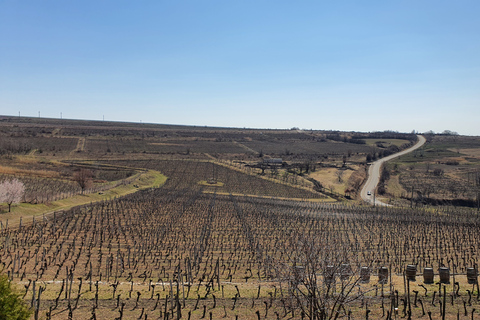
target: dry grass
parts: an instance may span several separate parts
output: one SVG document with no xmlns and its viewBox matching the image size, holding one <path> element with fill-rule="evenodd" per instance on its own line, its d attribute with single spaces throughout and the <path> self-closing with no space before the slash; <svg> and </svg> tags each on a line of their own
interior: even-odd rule
<svg viewBox="0 0 480 320">
<path fill-rule="evenodd" d="M 386 188 L 387 193 L 392 195 L 393 197 L 398 198 L 400 197 L 407 192 L 400 183 L 399 180 L 399 176 L 397 175 L 392 175 L 388 181 Z"/>
<path fill-rule="evenodd" d="M 27 175 L 31 177 L 53 178 L 59 178 L 60 174 L 59 173 L 54 171 L 40 170 L 33 170 L 17 168 L 6 166 L 1 166 L 0 164 L 0 174 L 17 175 Z"/>
<path fill-rule="evenodd" d="M 224 185 L 224 183 L 219 181 L 214 182 L 216 183 L 211 183 L 207 181 L 203 180 L 204 181 L 199 181 L 198 184 L 201 185 L 211 187 L 223 187 Z"/>
<path fill-rule="evenodd" d="M 267 282 L 250 281 L 246 282 L 221 282 L 221 290 L 215 285 L 213 291 L 204 299 L 206 292 L 203 286 L 197 292 L 197 284 L 193 283 L 189 294 L 185 301 L 185 306 L 182 310 L 182 318 L 187 318 L 190 312 L 190 319 L 208 319 L 211 312 L 213 319 L 234 319 L 237 315 L 238 319 L 257 319 L 256 311 L 260 312 L 262 319 L 277 319 L 276 312 L 283 319 L 284 311 L 278 300 L 280 296 L 279 285 L 275 282 Z M 170 298 L 166 297 L 172 292 L 177 293 L 177 287 L 174 281 L 171 288 L 169 283 L 163 282 L 155 283 L 155 294 L 151 300 L 152 292 L 149 287 L 149 283 L 134 282 L 131 297 L 129 293 L 131 286 L 131 282 L 122 282 L 117 287 L 116 296 L 120 295 L 121 302 L 125 303 L 124 314 L 124 319 L 137 319 L 142 312 L 142 308 L 149 318 L 157 318 L 165 309 L 165 301 L 170 311 Z M 365 312 L 365 305 L 371 312 L 370 317 L 374 319 L 386 318 L 382 313 L 382 300 L 385 307 L 385 315 L 390 306 L 390 292 L 397 291 L 400 299 L 406 299 L 406 283 L 402 275 L 393 274 L 390 282 L 382 286 L 378 284 L 377 276 L 372 276 L 369 283 L 360 285 L 361 291 L 369 291 L 363 300 L 366 305 L 359 301 L 348 306 L 353 312 L 354 319 L 361 319 Z M 439 284 L 424 284 L 422 276 L 417 276 L 415 281 L 409 282 L 412 313 L 412 318 L 428 318 L 428 314 L 423 317 L 420 303 L 414 304 L 415 291 L 418 291 L 418 298 L 422 300 L 426 312 L 432 312 L 432 319 L 441 319 L 439 306 L 444 297 L 439 297 Z M 120 310 L 116 306 L 116 300 L 112 294 L 111 282 L 99 282 L 97 319 L 112 319 L 118 316 Z M 468 301 L 467 289 L 473 289 L 468 285 L 464 274 L 454 278 L 460 285 L 460 296 L 456 298 L 453 307 L 450 303 L 450 295 L 454 292 L 453 283 L 453 277 L 450 284 L 445 284 L 447 297 L 446 319 L 456 319 L 457 310 L 461 310 L 461 314 L 463 318 L 463 306 L 462 301 Z M 89 290 L 89 281 L 84 281 L 78 306 L 74 314 L 76 319 L 91 319 L 91 314 L 95 288 L 92 283 L 93 292 Z M 60 292 L 61 281 L 48 281 L 40 284 L 48 288 L 42 296 L 43 314 L 49 305 L 55 305 L 54 301 Z M 67 307 L 68 301 L 63 299 L 63 293 L 58 308 L 54 310 L 52 319 L 66 319 L 68 314 Z M 79 282 L 76 278 L 73 285 L 71 302 L 74 306 Z M 466 308 L 470 314 L 473 307 L 478 309 L 478 301 L 474 295 L 472 305 Z M 179 302 L 183 304 L 183 289 L 187 292 L 187 284 L 179 289 Z M 135 308 L 136 292 L 141 292 L 139 304 L 143 307 Z M 236 286 L 241 294 L 233 309 L 234 302 L 232 298 L 237 292 Z M 403 305 L 400 300 L 397 318 L 403 317 Z M 154 311 L 157 292 L 160 296 L 158 306 Z M 271 301 L 273 303 L 266 314 L 265 305 Z M 31 301 L 31 289 L 25 297 L 26 301 Z M 293 318 L 290 314 L 287 318 L 301 319 L 299 312 Z M 29 283 L 25 281 L 18 283 L 20 288 Z M 276 299 L 270 300 L 277 286 Z M 212 294 L 216 296 L 216 306 L 214 303 Z M 435 305 L 431 303 L 435 294 Z M 203 318 L 204 305 L 206 312 Z"/>
<path fill-rule="evenodd" d="M 480 160 L 480 148 L 468 148 L 466 149 L 459 149 L 459 152 L 463 154 L 468 155 L 470 157 L 479 158 Z M 455 151 L 456 153 L 456 150 Z"/>
<path fill-rule="evenodd" d="M 331 189 L 338 193 L 343 194 L 345 190 L 348 186 L 348 182 L 350 178 L 354 171 L 350 170 L 346 170 L 338 168 L 320 168 L 322 169 L 317 169 L 317 171 L 309 174 L 309 176 L 320 182 L 325 188 Z M 340 174 L 340 179 L 338 178 Z"/>
<path fill-rule="evenodd" d="M 165 146 L 182 146 L 181 144 L 171 143 L 154 142 L 153 142 L 148 144 L 150 145 Z"/>
</svg>

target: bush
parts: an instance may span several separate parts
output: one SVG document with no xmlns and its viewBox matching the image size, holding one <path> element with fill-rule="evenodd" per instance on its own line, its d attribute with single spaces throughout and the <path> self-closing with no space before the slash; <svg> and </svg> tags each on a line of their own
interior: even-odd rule
<svg viewBox="0 0 480 320">
<path fill-rule="evenodd" d="M 459 162 L 454 160 L 450 160 L 445 163 L 448 165 L 456 165 L 454 166 L 459 165 Z"/>
<path fill-rule="evenodd" d="M 11 287 L 11 284 L 6 275 L 0 275 L 0 319 L 9 319 L 20 320 L 29 319 L 32 312 L 24 302 L 18 293 Z"/>
</svg>

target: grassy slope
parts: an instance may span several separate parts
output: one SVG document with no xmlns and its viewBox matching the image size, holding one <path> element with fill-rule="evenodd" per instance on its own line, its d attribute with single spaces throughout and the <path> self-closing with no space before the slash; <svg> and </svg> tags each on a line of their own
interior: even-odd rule
<svg viewBox="0 0 480 320">
<path fill-rule="evenodd" d="M 354 171 L 348 170 L 343 170 L 336 168 L 320 168 L 315 172 L 308 175 L 321 183 L 324 187 L 329 189 L 332 188 L 336 192 L 343 195 L 345 190 L 348 186 L 348 181 L 353 172 Z M 339 172 L 343 173 L 342 174 L 341 181 L 339 181 L 337 173 Z"/>
</svg>

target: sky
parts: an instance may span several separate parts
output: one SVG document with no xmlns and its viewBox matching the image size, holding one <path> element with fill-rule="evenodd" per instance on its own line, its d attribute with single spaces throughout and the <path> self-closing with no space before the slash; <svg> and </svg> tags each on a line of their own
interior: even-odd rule
<svg viewBox="0 0 480 320">
<path fill-rule="evenodd" d="M 76 1 L 0 0 L 0 115 L 123 121 L 189 125 L 260 128 L 292 128 L 370 132 L 388 130 L 403 132 L 454 131 L 466 135 L 480 135 L 480 0 L 337 1 L 229 0 L 156 1 L 88 0 Z"/>
</svg>

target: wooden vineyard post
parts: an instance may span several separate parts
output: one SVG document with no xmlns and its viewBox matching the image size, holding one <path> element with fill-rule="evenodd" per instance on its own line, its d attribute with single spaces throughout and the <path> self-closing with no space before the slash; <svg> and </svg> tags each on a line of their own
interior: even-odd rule
<svg viewBox="0 0 480 320">
<path fill-rule="evenodd" d="M 414 188 L 412 184 L 411 193 L 411 202 L 410 200 L 411 204 L 410 207 L 413 208 L 413 196 Z"/>
<path fill-rule="evenodd" d="M 218 290 L 220 290 L 220 274 L 219 267 L 220 269 L 219 262 L 219 258 L 217 258 L 216 267 L 215 266 L 216 271 L 216 275 L 217 279 Z"/>
<path fill-rule="evenodd" d="M 412 310 L 411 309 L 410 289 L 410 280 L 407 280 L 407 290 L 408 312 L 408 319 L 411 319 Z"/>
<path fill-rule="evenodd" d="M 446 312 L 446 285 L 443 285 L 443 302 L 442 309 L 443 307 L 442 314 L 442 320 L 445 320 Z"/>
</svg>

